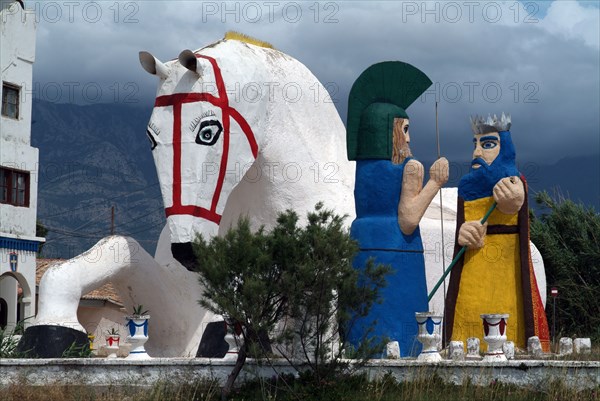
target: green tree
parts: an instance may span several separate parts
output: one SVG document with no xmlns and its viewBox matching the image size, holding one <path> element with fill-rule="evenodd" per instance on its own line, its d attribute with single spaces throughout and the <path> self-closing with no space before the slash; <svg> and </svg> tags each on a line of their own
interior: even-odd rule
<svg viewBox="0 0 600 401">
<path fill-rule="evenodd" d="M 276 351 L 291 362 L 300 358 L 309 367 L 310 375 L 318 382 L 336 370 L 329 364 L 340 356 L 345 346 L 338 336 L 338 329 L 346 332 L 355 318 L 366 315 L 373 303 L 378 301 L 380 289 L 384 286 L 389 267 L 369 262 L 364 269 L 357 270 L 352 267 L 352 261 L 358 249 L 356 242 L 352 240 L 344 226 L 344 217 L 335 214 L 318 203 L 314 212 L 307 213 L 307 227 L 300 227 L 298 214 L 289 210 L 279 215 L 275 227 L 268 233 L 263 227 L 253 234 L 248 219 L 243 219 L 223 237 L 215 237 L 208 241 L 199 235 L 193 246 L 198 259 L 199 279 L 204 288 L 204 297 L 200 302 L 205 308 L 223 316 L 229 325 L 241 327 L 243 342 L 236 363 L 223 390 L 223 398 L 227 397 L 248 356 L 257 357 L 266 356 L 265 349 L 269 348 L 262 340 L 267 334 Z M 367 353 L 374 349 L 366 346 L 360 350 Z"/>
<path fill-rule="evenodd" d="M 563 199 L 553 199 L 546 191 L 536 194 L 536 202 L 544 207 L 539 219 L 532 215 L 531 228 L 531 239 L 540 251 L 544 261 L 548 286 L 556 286 L 560 292 L 557 301 L 556 331 L 567 335 L 588 336 L 600 341 L 600 215 L 592 208 Z M 547 306 L 546 311 L 551 323 L 552 308 Z"/>
</svg>

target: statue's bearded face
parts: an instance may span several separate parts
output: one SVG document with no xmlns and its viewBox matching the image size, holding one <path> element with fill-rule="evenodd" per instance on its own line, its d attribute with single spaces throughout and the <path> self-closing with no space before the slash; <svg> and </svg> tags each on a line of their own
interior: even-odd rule
<svg viewBox="0 0 600 401">
<path fill-rule="evenodd" d="M 489 167 L 499 155 L 501 146 L 499 132 L 490 132 L 483 134 L 475 134 L 473 141 L 474 147 L 472 165 L 473 170 L 481 167 L 484 163 Z"/>
<path fill-rule="evenodd" d="M 461 178 L 458 188 L 459 195 L 465 200 L 472 200 L 492 196 L 494 187 L 500 179 L 512 176 L 519 176 L 520 174 L 516 166 L 514 146 L 512 142 L 510 131 L 497 131 L 489 130 L 489 132 L 474 135 L 473 140 L 474 149 L 473 154 L 473 158 L 469 172 Z"/>
</svg>

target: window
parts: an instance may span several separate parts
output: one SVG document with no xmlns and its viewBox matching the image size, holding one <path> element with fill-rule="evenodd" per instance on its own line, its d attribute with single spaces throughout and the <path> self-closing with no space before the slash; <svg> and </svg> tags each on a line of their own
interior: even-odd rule
<svg viewBox="0 0 600 401">
<path fill-rule="evenodd" d="M 14 206 L 29 207 L 29 181 L 30 175 L 29 173 L 0 167 L 0 203 L 13 205 Z"/>
<path fill-rule="evenodd" d="M 2 105 L 1 112 L 2 116 L 18 119 L 19 117 L 19 94 L 20 88 L 14 85 L 3 83 L 2 88 Z"/>
</svg>

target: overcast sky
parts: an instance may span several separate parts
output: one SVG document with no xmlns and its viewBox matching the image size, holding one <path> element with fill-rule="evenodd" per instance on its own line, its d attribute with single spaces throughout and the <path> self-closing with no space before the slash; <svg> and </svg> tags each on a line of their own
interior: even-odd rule
<svg viewBox="0 0 600 401">
<path fill-rule="evenodd" d="M 512 114 L 514 139 L 519 160 L 550 163 L 565 157 L 600 153 L 600 13 L 597 1 L 509 2 L 480 1 L 432 2 L 354 1 L 316 2 L 258 1 L 254 2 L 170 1 L 81 2 L 73 1 L 26 1 L 26 8 L 34 10 L 38 22 L 37 57 L 34 69 L 35 92 L 38 97 L 52 101 L 58 100 L 57 88 L 61 88 L 60 101 L 99 101 L 134 102 L 151 109 L 157 81 L 140 68 L 137 51 L 146 50 L 163 60 L 174 59 L 184 48 L 197 49 L 220 39 L 227 30 L 235 30 L 266 41 L 305 64 L 331 91 L 342 120 L 346 120 L 347 98 L 351 85 L 363 70 L 373 63 L 388 60 L 406 61 L 424 71 L 434 83 L 427 94 L 409 108 L 413 151 L 418 158 L 429 160 L 436 156 L 434 100 L 439 100 L 442 153 L 455 162 L 470 160 L 472 149 L 468 115 L 506 112 Z M 146 140 L 144 132 L 140 132 L 140 140 Z M 103 96 L 96 100 L 98 88 Z"/>
</svg>

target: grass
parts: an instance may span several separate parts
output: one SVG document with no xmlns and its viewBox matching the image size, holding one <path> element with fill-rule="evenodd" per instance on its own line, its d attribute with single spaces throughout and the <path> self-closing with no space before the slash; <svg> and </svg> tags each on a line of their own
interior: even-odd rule
<svg viewBox="0 0 600 401">
<path fill-rule="evenodd" d="M 351 401 L 436 401 L 442 400 L 463 401 L 570 401 L 591 401 L 600 400 L 600 389 L 590 390 L 578 392 L 567 388 L 559 381 L 549 384 L 545 390 L 526 388 L 503 384 L 493 381 L 487 386 L 476 386 L 468 382 L 460 386 L 445 384 L 439 377 L 430 377 L 415 381 L 402 383 L 398 382 L 390 375 L 385 375 L 381 380 L 370 381 L 364 376 L 346 377 L 342 380 L 328 383 L 322 383 L 319 387 L 312 385 L 308 386 L 290 381 L 284 384 L 278 383 L 281 379 L 274 379 L 269 382 L 253 382 L 245 385 L 230 399 L 237 401 L 255 400 L 308 401 L 328 401 L 332 400 Z"/>
<path fill-rule="evenodd" d="M 364 376 L 347 376 L 326 382 L 322 382 L 317 385 L 308 378 L 295 379 L 291 377 L 274 377 L 269 380 L 258 380 L 247 383 L 233 393 L 230 400 L 235 401 L 265 400 L 296 401 L 404 401 L 438 401 L 442 400 L 465 401 L 600 401 L 600 388 L 578 392 L 567 388 L 558 380 L 547 385 L 543 390 L 507 385 L 492 381 L 486 386 L 476 386 L 466 381 L 460 386 L 446 384 L 436 377 L 429 377 L 401 384 L 388 374 L 379 380 L 370 381 Z M 151 389 L 136 387 L 116 387 L 100 388 L 77 386 L 28 386 L 24 384 L 15 384 L 5 388 L 0 388 L 0 399 L 4 401 L 92 401 L 215 401 L 220 399 L 220 389 L 214 381 L 199 381 L 184 385 L 176 386 L 163 382 L 158 383 Z"/>
<path fill-rule="evenodd" d="M 21 383 L 14 384 L 4 388 L 0 387 L 0 400 L 5 401 L 133 401 L 210 401 L 219 399 L 220 389 L 214 382 L 206 381 L 199 381 L 181 385 L 175 385 L 165 382 L 159 382 L 150 389 L 142 387 L 131 386 L 107 387 L 81 386 L 31 386 Z"/>
</svg>

